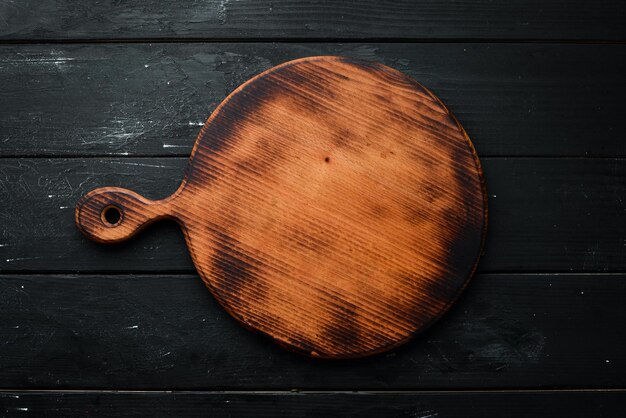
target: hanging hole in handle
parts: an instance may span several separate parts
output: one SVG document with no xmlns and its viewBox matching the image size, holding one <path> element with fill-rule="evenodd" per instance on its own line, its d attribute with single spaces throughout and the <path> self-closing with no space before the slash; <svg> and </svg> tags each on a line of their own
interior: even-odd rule
<svg viewBox="0 0 626 418">
<path fill-rule="evenodd" d="M 118 226 L 122 219 L 122 210 L 118 207 L 114 205 L 109 205 L 102 210 L 101 215 L 102 222 L 109 227 L 113 227 Z"/>
</svg>

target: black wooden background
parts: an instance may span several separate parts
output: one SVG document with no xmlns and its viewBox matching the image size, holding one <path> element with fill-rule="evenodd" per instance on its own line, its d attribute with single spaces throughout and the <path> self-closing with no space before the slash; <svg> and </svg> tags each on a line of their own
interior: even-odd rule
<svg viewBox="0 0 626 418">
<path fill-rule="evenodd" d="M 275 416 L 532 417 L 623 417 L 626 413 L 626 140 L 626 15 L 624 1 L 506 0 L 446 1 L 159 0 L 0 0 L 0 416 Z M 485 253 L 476 276 L 456 306 L 430 330 L 394 352 L 358 361 L 322 361 L 299 357 L 242 328 L 217 305 L 196 275 L 179 230 L 171 223 L 158 224 L 126 244 L 108 247 L 86 241 L 75 228 L 73 207 L 79 197 L 93 188 L 106 185 L 129 187 L 153 199 L 167 196 L 177 188 L 196 135 L 207 116 L 231 90 L 257 73 L 290 59 L 321 54 L 344 55 L 380 61 L 411 75 L 439 95 L 465 126 L 483 162 L 489 195 L 490 227 Z"/>
</svg>

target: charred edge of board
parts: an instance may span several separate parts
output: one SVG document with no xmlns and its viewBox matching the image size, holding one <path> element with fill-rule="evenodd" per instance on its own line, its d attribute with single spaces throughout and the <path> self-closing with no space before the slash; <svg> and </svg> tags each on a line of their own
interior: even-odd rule
<svg viewBox="0 0 626 418">
<path fill-rule="evenodd" d="M 420 328 L 404 339 L 370 353 L 364 353 L 363 356 L 369 355 L 373 355 L 387 351 L 402 345 L 417 335 L 426 331 L 452 307 L 464 291 L 477 268 L 486 239 L 488 220 L 488 198 L 485 180 L 481 165 L 476 151 L 468 135 L 458 120 L 447 108 L 440 99 L 429 90 L 411 78 L 412 82 L 427 94 L 442 107 L 458 128 L 465 140 L 465 144 L 471 155 L 473 164 L 472 168 L 476 170 L 482 196 L 482 222 L 477 224 L 469 223 L 470 227 L 480 229 L 481 236 L 480 241 L 473 251 L 467 253 L 473 257 L 473 263 L 469 264 L 468 272 L 462 276 L 464 282 L 455 289 L 455 294 L 447 300 L 447 304 L 439 312 Z M 466 247 L 468 241 L 459 243 L 459 248 L 453 247 L 452 254 L 467 251 Z M 466 183 L 467 179 L 463 176 L 462 184 Z M 470 240 L 475 242 L 475 237 Z M 459 177 L 460 173 L 454 173 Z M 471 237 L 468 233 L 466 236 Z"/>
<path fill-rule="evenodd" d="M 331 308 L 326 312 L 329 318 L 326 324 L 323 324 L 321 338 L 330 344 L 335 350 L 331 350 L 327 353 L 320 348 L 320 355 L 333 355 L 335 351 L 348 352 L 359 345 L 362 339 L 362 332 L 357 321 L 358 315 L 356 308 L 353 304 L 335 295 L 327 295 L 332 299 Z"/>
<path fill-rule="evenodd" d="M 316 67 L 313 61 L 302 67 L 294 65 L 280 68 L 276 72 L 272 74 L 272 81 L 278 85 L 284 81 L 300 86 L 306 85 L 314 91 L 320 96 L 331 101 L 336 98 L 337 94 L 335 90 L 331 88 L 331 84 L 326 82 L 319 74 L 325 74 L 332 78 L 342 78 L 343 75 L 328 71 L 325 67 Z M 305 69 L 309 69 L 311 73 L 317 72 L 319 79 L 316 80 L 314 75 L 306 73 Z"/>
<path fill-rule="evenodd" d="M 450 250 L 450 258 L 448 265 L 458 266 L 459 265 L 467 266 L 469 267 L 465 270 L 458 273 L 469 275 L 478 259 L 482 248 L 482 239 L 476 240 L 476 236 L 481 236 L 485 220 L 485 214 L 481 218 L 481 222 L 477 223 L 475 218 L 467 216 L 465 222 L 461 223 L 461 228 L 456 237 Z M 456 181 L 457 191 L 460 195 L 465 213 L 467 215 L 474 212 L 477 206 L 484 206 L 483 202 L 484 196 L 478 196 L 474 193 L 477 183 L 480 191 L 483 192 L 481 179 L 472 178 L 474 174 L 472 170 L 472 177 L 468 176 L 466 170 L 462 170 L 458 168 L 454 168 L 453 175 Z M 473 156 L 467 156 L 467 150 L 459 146 L 453 148 L 451 157 L 453 161 L 466 161 L 468 165 L 474 163 Z M 481 172 L 478 176 L 482 177 Z M 456 260 L 460 258 L 463 260 Z"/>
<path fill-rule="evenodd" d="M 202 155 L 216 155 L 227 148 L 234 146 L 240 133 L 245 129 L 245 125 L 240 122 L 246 118 L 241 115 L 254 115 L 267 103 L 272 101 L 281 91 L 263 78 L 258 78 L 254 83 L 246 82 L 227 97 L 211 115 L 203 127 L 196 140 L 196 146 L 192 152 L 185 174 L 186 183 L 190 184 L 206 182 L 208 180 L 215 180 L 218 174 L 211 174 L 207 164 L 198 164 L 207 158 Z"/>
</svg>

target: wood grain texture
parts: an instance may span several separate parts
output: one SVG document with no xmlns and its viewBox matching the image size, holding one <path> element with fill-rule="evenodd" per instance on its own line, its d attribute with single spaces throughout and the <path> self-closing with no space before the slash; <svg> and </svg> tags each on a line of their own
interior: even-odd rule
<svg viewBox="0 0 626 418">
<path fill-rule="evenodd" d="M 540 417 L 551 418 L 557 416 L 588 418 L 620 417 L 626 397 L 625 391 L 503 392 L 413 392 L 378 394 L 362 393 L 298 393 L 272 392 L 268 393 L 156 392 L 117 393 L 96 391 L 88 392 L 25 392 L 13 391 L 0 393 L 0 410 L 10 416 L 61 417 L 86 415 L 92 417 L 106 416 L 127 417 L 147 416 L 154 417 L 223 417 L 249 417 L 253 411 L 254 417 L 302 417 L 335 416 L 339 410 L 342 417 L 404 417 L 427 418 L 433 417 L 460 418 Z"/>
<path fill-rule="evenodd" d="M 113 243 L 125 240 L 152 221 L 170 216 L 181 224 L 192 259 L 207 287 L 224 307 L 245 326 L 269 336 L 286 347 L 314 357 L 345 358 L 365 356 L 394 348 L 432 323 L 452 305 L 476 268 L 486 229 L 486 195 L 479 162 L 468 136 L 454 117 L 433 94 L 404 74 L 378 63 L 329 56 L 294 60 L 266 71 L 235 90 L 212 114 L 199 134 L 181 187 L 171 197 L 152 203 L 125 189 L 101 188 L 86 194 L 76 205 L 76 224 L 84 235 L 99 242 Z M 119 224 L 108 223 L 102 214 L 114 205 L 122 212 Z"/>
<path fill-rule="evenodd" d="M 0 83 L 3 87 L 0 103 L 0 153 L 1 157 L 48 156 L 189 156 L 199 130 L 206 118 L 230 92 L 253 76 L 285 61 L 313 55 L 339 55 L 382 62 L 407 74 L 430 88 L 463 123 L 481 157 L 496 156 L 576 156 L 626 156 L 626 143 L 622 137 L 621 123 L 626 93 L 626 45 L 612 45 L 417 43 L 327 43 L 179 43 L 175 44 L 102 44 L 0 45 Z"/>
<path fill-rule="evenodd" d="M 78 0 L 25 0 L 18 2 L 7 1 L 0 3 L 0 39 L 37 40 L 179 38 L 239 39 L 243 38 L 302 39 L 326 39 L 330 38 L 361 39 L 487 39 L 530 39 L 619 40 L 626 36 L 623 23 L 626 15 L 620 1 L 596 0 L 591 7 L 588 2 L 557 0 L 514 0 L 451 2 L 442 0 L 381 2 L 376 0 L 342 1 L 270 0 L 206 1 L 186 0 L 167 2 L 157 0 L 127 1 L 106 0 L 86 4 Z"/>
<path fill-rule="evenodd" d="M 79 197 L 95 188 L 106 186 L 128 187 L 151 199 L 160 199 L 174 193 L 181 182 L 189 158 L 54 158 L 10 159 L 0 159 L 0 200 L 4 202 L 0 207 L 0 269 L 5 272 L 100 272 L 123 273 L 151 272 L 156 273 L 193 272 L 194 268 L 179 227 L 174 223 L 165 221 L 155 224 L 131 240 L 115 245 L 99 245 L 86 240 L 75 228 L 73 209 Z M 626 271 L 626 248 L 623 244 L 623 232 L 626 228 L 623 199 L 626 194 L 626 160 L 617 158 L 570 159 L 563 158 L 481 158 L 489 193 L 489 229 L 484 253 L 478 268 L 478 272 L 593 272 Z"/>
<path fill-rule="evenodd" d="M 277 349 L 271 340 L 243 329 L 210 295 L 197 275 L 51 275 L 22 274 L 0 276 L 0 362 L 0 387 L 6 389 L 251 390 L 393 390 L 442 389 L 623 388 L 626 384 L 625 322 L 626 274 L 584 274 L 476 275 L 459 300 L 445 316 L 420 337 L 391 352 L 368 358 L 346 361 L 324 361 Z"/>
</svg>

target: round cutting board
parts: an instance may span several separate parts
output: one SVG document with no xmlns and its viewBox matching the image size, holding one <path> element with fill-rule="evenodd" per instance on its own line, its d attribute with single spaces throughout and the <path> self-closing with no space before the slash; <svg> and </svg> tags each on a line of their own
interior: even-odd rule
<svg viewBox="0 0 626 418">
<path fill-rule="evenodd" d="M 225 99 L 205 123 L 197 139 L 182 184 L 171 197 L 153 202 L 123 188 L 101 188 L 86 194 L 77 205 L 76 219 L 79 229 L 92 240 L 109 243 L 125 240 L 149 223 L 166 216 L 177 220 L 183 229 L 191 256 L 203 281 L 225 309 L 245 326 L 267 335 L 288 348 L 312 356 L 330 358 L 362 357 L 395 347 L 429 325 L 452 305 L 472 275 L 480 254 L 486 227 L 486 197 L 480 164 L 470 141 L 460 124 L 434 94 L 404 74 L 381 64 L 339 57 L 312 57 L 289 62 L 271 69 L 246 82 Z"/>
</svg>

